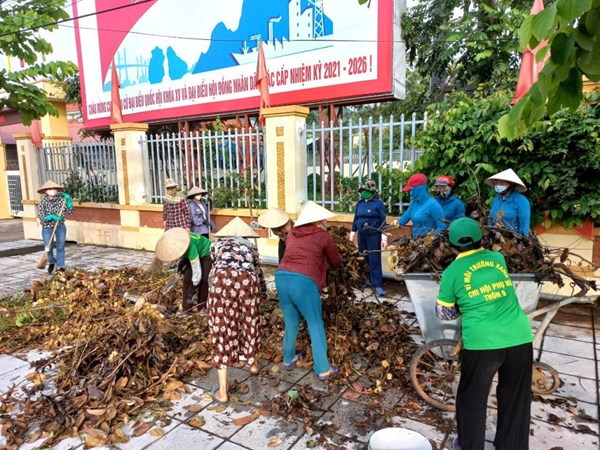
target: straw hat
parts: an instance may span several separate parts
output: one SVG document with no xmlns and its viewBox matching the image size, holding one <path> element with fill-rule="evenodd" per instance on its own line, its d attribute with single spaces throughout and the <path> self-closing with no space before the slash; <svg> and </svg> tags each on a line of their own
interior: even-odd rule
<svg viewBox="0 0 600 450">
<path fill-rule="evenodd" d="M 278 228 L 286 224 L 290 219 L 289 214 L 283 210 L 273 207 L 272 207 L 258 217 L 258 222 L 262 227 L 267 228 Z"/>
<path fill-rule="evenodd" d="M 166 231 L 159 239 L 155 248 L 155 255 L 158 260 L 165 262 L 169 262 L 174 261 L 183 255 L 187 250 L 190 244 L 190 235 L 188 231 L 183 228 L 172 228 Z"/>
<path fill-rule="evenodd" d="M 173 179 L 171 178 L 167 178 L 165 181 L 165 186 L 164 184 L 165 189 L 171 188 L 174 187 L 178 187 L 178 183 Z"/>
<path fill-rule="evenodd" d="M 496 180 L 505 181 L 512 183 L 516 185 L 515 190 L 519 192 L 523 192 L 527 191 L 527 188 L 523 182 L 519 177 L 513 170 L 509 168 L 490 177 L 485 180 L 485 184 L 493 187 Z"/>
<path fill-rule="evenodd" d="M 307 224 L 324 220 L 335 217 L 335 214 L 323 207 L 312 201 L 308 201 L 303 208 L 300 213 L 295 223 L 295 227 Z"/>
<path fill-rule="evenodd" d="M 50 180 L 48 180 L 36 191 L 41 194 L 45 193 L 45 191 L 49 189 L 53 189 L 64 190 L 64 188 L 60 185 Z"/>
<path fill-rule="evenodd" d="M 197 195 L 206 194 L 209 192 L 206 189 L 195 186 L 193 187 L 188 192 L 186 197 L 189 199 Z"/>
<path fill-rule="evenodd" d="M 242 237 L 249 238 L 247 237 L 256 238 L 261 236 L 257 233 L 247 224 L 239 217 L 236 216 L 225 226 L 218 232 L 213 234 L 213 236 L 218 237 Z"/>
</svg>

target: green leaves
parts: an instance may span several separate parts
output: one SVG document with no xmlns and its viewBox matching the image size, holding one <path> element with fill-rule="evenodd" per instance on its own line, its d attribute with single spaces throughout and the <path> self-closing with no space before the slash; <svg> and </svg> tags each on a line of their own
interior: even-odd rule
<svg viewBox="0 0 600 450">
<path fill-rule="evenodd" d="M 583 76 L 587 76 L 591 81 L 600 80 L 600 2 L 596 0 L 558 0 L 555 4 L 534 16 L 529 16 L 519 31 L 522 44 L 526 42 L 531 46 L 544 39 L 548 40 L 551 48 L 551 55 L 534 86 L 499 124 L 500 137 L 512 139 L 524 136 L 528 128 L 543 117 L 545 113 L 552 114 L 565 107 L 575 110 L 583 98 Z"/>
<path fill-rule="evenodd" d="M 579 0 L 575 1 L 571 0 L 558 0 L 556 3 L 556 8 L 558 15 L 568 22 L 571 22 L 590 9 L 592 5 L 592 0 Z"/>
<path fill-rule="evenodd" d="M 6 92 L 7 96 L 0 98 L 0 109 L 5 108 L 15 109 L 20 113 L 24 124 L 29 125 L 32 120 L 49 114 L 58 115 L 56 110 L 49 101 L 45 92 L 30 83 L 41 78 L 55 78 L 71 76 L 77 72 L 77 67 L 71 62 L 51 62 L 39 64 L 37 62 L 53 52 L 52 45 L 40 36 L 40 30 L 51 31 L 58 28 L 55 22 L 70 17 L 63 7 L 67 0 L 60 0 L 51 2 L 15 0 L 8 5 L 3 5 L 0 9 L 0 53 L 7 56 L 23 60 L 30 67 L 9 73 L 4 70 L 0 72 L 0 89 Z"/>
</svg>

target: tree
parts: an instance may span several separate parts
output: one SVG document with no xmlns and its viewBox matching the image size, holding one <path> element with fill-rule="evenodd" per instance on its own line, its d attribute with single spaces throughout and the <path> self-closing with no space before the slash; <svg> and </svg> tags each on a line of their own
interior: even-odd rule
<svg viewBox="0 0 600 450">
<path fill-rule="evenodd" d="M 67 0 L 48 1 L 26 0 L 15 0 L 7 7 L 0 7 L 0 53 L 10 57 L 18 58 L 29 66 L 21 70 L 12 72 L 0 69 L 0 89 L 6 93 L 0 96 L 0 109 L 9 108 L 19 112 L 24 124 L 29 125 L 32 120 L 49 114 L 58 115 L 56 110 L 49 101 L 45 92 L 31 83 L 41 78 L 61 79 L 73 75 L 78 69 L 72 62 L 39 62 L 47 55 L 51 54 L 53 50 L 51 44 L 40 36 L 40 30 L 52 31 L 58 28 L 58 21 L 69 18 L 68 14 L 63 8 Z"/>
<path fill-rule="evenodd" d="M 533 49 L 544 40 L 549 41 L 544 51 L 539 51 L 537 57 L 539 62 L 545 57 L 549 48 L 550 55 L 536 82 L 527 94 L 506 114 L 498 122 L 500 135 L 512 139 L 525 135 L 528 129 L 547 114 L 552 115 L 565 106 L 574 111 L 583 101 L 583 75 L 593 81 L 600 81 L 600 0 L 558 0 L 537 14 L 528 16 L 519 30 L 521 51 L 528 45 Z"/>
<path fill-rule="evenodd" d="M 432 87 L 437 86 L 444 91 L 447 84 L 456 84 L 460 90 L 470 86 L 472 90 L 484 82 L 491 91 L 512 87 L 518 70 L 518 58 L 516 33 L 531 7 L 532 0 L 420 0 L 418 4 L 403 14 L 403 36 L 406 41 L 408 61 L 424 76 L 432 78 Z"/>
</svg>

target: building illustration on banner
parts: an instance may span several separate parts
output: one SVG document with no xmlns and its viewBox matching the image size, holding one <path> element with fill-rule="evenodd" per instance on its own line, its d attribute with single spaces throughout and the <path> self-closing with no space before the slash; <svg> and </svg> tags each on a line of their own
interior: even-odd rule
<svg viewBox="0 0 600 450">
<path fill-rule="evenodd" d="M 190 48 L 194 48 L 193 44 L 186 40 L 179 42 L 172 42 L 165 48 L 161 46 L 165 39 L 159 36 L 146 38 L 155 39 L 156 45 L 149 53 L 141 53 L 130 56 L 140 46 L 129 45 L 131 40 L 126 38 L 118 50 L 115 59 L 122 88 L 146 83 L 159 84 L 168 80 L 180 80 L 186 76 L 239 65 L 256 64 L 258 47 L 262 41 L 267 60 L 328 48 L 332 45 L 326 38 L 333 36 L 333 22 L 325 13 L 324 0 L 271 0 L 267 2 L 260 0 L 243 0 L 239 18 L 239 24 L 236 30 L 228 29 L 223 22 L 219 22 L 210 33 L 203 32 L 202 35 L 210 34 L 210 44 L 206 52 L 197 56 L 195 61 L 186 60 L 190 55 Z M 106 75 L 103 90 L 107 93 L 111 88 L 109 70 Z M 167 6 L 167 0 L 161 0 L 152 6 L 153 11 Z"/>
</svg>

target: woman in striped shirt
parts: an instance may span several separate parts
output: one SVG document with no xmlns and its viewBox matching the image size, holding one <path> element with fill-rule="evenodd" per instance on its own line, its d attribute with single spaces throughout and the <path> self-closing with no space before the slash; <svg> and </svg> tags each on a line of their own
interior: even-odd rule
<svg viewBox="0 0 600 450">
<path fill-rule="evenodd" d="M 38 218 L 42 227 L 42 236 L 45 247 L 49 247 L 50 241 L 55 225 L 56 225 L 55 239 L 56 255 L 55 257 L 53 247 L 48 252 L 48 273 L 51 274 L 56 266 L 58 271 L 65 271 L 65 251 L 66 229 L 64 222 L 64 215 L 72 213 L 74 208 L 70 195 L 63 192 L 64 188 L 58 184 L 50 180 L 40 187 L 37 192 L 44 195 L 38 206 Z"/>
</svg>

